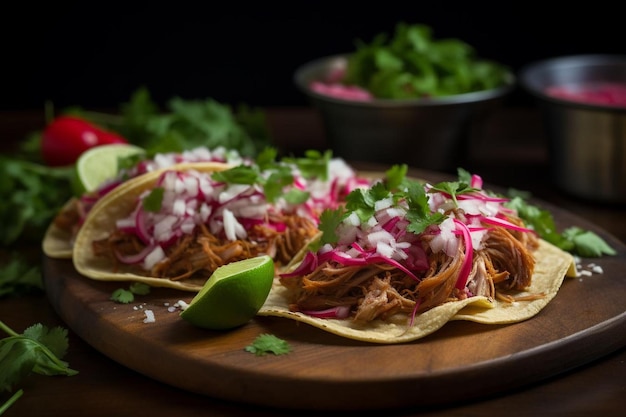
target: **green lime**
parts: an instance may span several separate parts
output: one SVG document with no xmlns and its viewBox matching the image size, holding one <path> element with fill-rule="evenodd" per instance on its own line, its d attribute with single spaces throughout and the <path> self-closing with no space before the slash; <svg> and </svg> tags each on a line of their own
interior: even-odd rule
<svg viewBox="0 0 626 417">
<path fill-rule="evenodd" d="M 232 262 L 217 268 L 202 288 L 194 297 L 189 304 L 180 314 L 183 319 L 196 326 L 216 330 L 224 330 L 240 326 L 246 323 L 255 316 L 264 303 L 271 289 L 275 273 L 273 259 L 269 256 L 265 255 L 238 261 Z"/>
<path fill-rule="evenodd" d="M 80 155 L 76 163 L 76 171 L 74 187 L 76 192 L 80 194 L 86 191 L 93 191 L 106 180 L 113 178 L 118 172 L 118 160 L 128 156 L 145 153 L 145 149 L 129 144 L 110 144 L 93 147 L 87 150 Z"/>
</svg>

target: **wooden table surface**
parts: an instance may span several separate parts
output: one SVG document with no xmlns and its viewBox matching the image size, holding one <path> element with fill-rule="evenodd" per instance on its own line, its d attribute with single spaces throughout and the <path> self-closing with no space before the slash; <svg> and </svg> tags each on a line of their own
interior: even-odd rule
<svg viewBox="0 0 626 417">
<path fill-rule="evenodd" d="M 190 393 L 158 382 L 118 364 L 91 347 L 70 330 L 70 348 L 65 360 L 80 373 L 72 377 L 46 377 L 32 374 L 21 385 L 25 394 L 3 415 L 11 416 L 170 416 L 174 415 L 197 416 L 204 415 L 221 416 L 250 415 L 254 416 L 331 415 L 336 413 L 275 409 L 230 402 Z M 553 187 L 548 176 L 545 140 L 540 118 L 532 108 L 506 108 L 491 116 L 487 125 L 473 141 L 464 167 L 483 176 L 485 183 L 528 190 L 538 197 L 593 222 L 626 243 L 626 210 L 624 206 L 587 201 L 568 195 Z M 623 406 L 626 393 L 626 347 L 605 357 L 528 387 L 475 401 L 430 408 L 392 410 L 385 414 L 400 416 L 477 416 L 481 415 L 614 416 L 623 415 Z M 308 148 L 325 148 L 324 132 L 318 116 L 308 108 L 272 108 L 266 110 L 278 144 L 296 152 Z M 53 309 L 45 294 L 32 294 L 16 298 L 0 299 L 0 319 L 18 332 L 39 321 L 46 326 L 66 326 Z M 6 146 L 9 141 L 21 138 L 28 132 L 41 127 L 42 116 L 31 112 L 0 112 L 0 133 L 4 139 L 1 146 Z M 357 414 L 342 410 L 341 416 Z M 502 378 L 515 378 L 515 375 L 502 375 Z M 7 398 L 4 392 L 0 397 L 1 402 Z"/>
</svg>

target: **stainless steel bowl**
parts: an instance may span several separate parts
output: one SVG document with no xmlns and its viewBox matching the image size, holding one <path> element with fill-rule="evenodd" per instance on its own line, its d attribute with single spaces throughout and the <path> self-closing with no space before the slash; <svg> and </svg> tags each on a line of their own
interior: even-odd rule
<svg viewBox="0 0 626 417">
<path fill-rule="evenodd" d="M 506 85 L 496 89 L 438 98 L 402 100 L 379 99 L 365 102 L 344 100 L 313 92 L 309 87 L 313 80 L 325 80 L 330 72 L 346 63 L 347 55 L 336 55 L 315 60 L 298 68 L 294 77 L 295 84 L 320 112 L 329 144 L 334 154 L 348 160 L 392 164 L 406 163 L 414 167 L 450 171 L 455 170 L 462 161 L 470 132 L 475 129 L 475 125 L 513 89 L 515 81 L 513 73 Z"/>
<path fill-rule="evenodd" d="M 547 136 L 552 180 L 557 186 L 573 195 L 592 200 L 622 203 L 626 203 L 626 107 L 591 104 L 553 97 L 547 94 L 546 89 L 551 86 L 560 85 L 574 86 L 594 82 L 606 82 L 626 85 L 626 56 L 606 55 L 599 54 L 559 57 L 532 63 L 521 69 L 519 75 L 520 85 L 534 97 L 541 112 Z"/>
</svg>

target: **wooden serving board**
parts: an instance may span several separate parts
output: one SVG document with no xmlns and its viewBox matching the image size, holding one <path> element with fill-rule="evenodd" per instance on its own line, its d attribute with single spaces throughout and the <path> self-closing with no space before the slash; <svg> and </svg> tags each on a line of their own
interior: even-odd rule
<svg viewBox="0 0 626 417">
<path fill-rule="evenodd" d="M 53 307 L 72 330 L 93 347 L 117 362 L 158 381 L 193 392 L 227 400 L 292 409 L 346 410 L 377 409 L 449 403 L 488 396 L 539 381 L 587 363 L 626 345 L 626 246 L 613 236 L 578 217 L 554 207 L 549 207 L 559 225 L 575 225 L 595 231 L 618 251 L 618 255 L 591 260 L 602 266 L 604 273 L 582 278 L 567 278 L 554 300 L 532 319 L 512 325 L 485 325 L 469 322 L 452 322 L 430 335 L 415 342 L 395 345 L 380 345 L 349 340 L 292 320 L 269 317 L 257 317 L 239 329 L 221 332 L 197 329 L 181 319 L 178 311 L 169 312 L 167 308 L 179 300 L 190 301 L 194 294 L 168 289 L 157 288 L 128 305 L 116 304 L 109 299 L 115 289 L 124 287 L 123 283 L 94 281 L 79 275 L 69 260 L 43 259 L 46 293 Z M 256 356 L 244 350 L 261 333 L 269 333 L 287 341 L 293 349 L 290 354 Z M 144 323 L 146 308 L 155 312 L 156 323 Z"/>
</svg>

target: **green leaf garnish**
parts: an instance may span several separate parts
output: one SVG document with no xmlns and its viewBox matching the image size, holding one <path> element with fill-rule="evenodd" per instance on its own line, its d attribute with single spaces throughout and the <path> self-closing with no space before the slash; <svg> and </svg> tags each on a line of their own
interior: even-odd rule
<svg viewBox="0 0 626 417">
<path fill-rule="evenodd" d="M 0 391 L 10 391 L 14 385 L 33 372 L 44 376 L 63 375 L 70 376 L 77 375 L 77 371 L 70 368 L 67 363 L 60 359 L 66 354 L 68 346 L 67 330 L 61 327 L 57 327 L 50 329 L 39 323 L 29 327 L 20 335 L 0 321 L 0 329 L 10 336 L 0 339 Z"/>
<path fill-rule="evenodd" d="M 450 181 L 437 183 L 432 186 L 432 190 L 436 192 L 442 192 L 449 195 L 452 199 L 456 205 L 458 205 L 457 196 L 461 194 L 465 194 L 474 192 L 479 190 L 471 186 L 471 174 L 467 171 L 462 168 L 457 168 L 458 177 L 458 181 Z"/>
<path fill-rule="evenodd" d="M 337 228 L 341 223 L 344 218 L 344 211 L 341 207 L 337 209 L 327 209 L 323 211 L 320 217 L 320 223 L 318 227 L 322 231 L 322 235 L 320 241 L 320 245 L 323 245 L 327 243 L 334 243 L 338 241 Z"/>
<path fill-rule="evenodd" d="M 595 232 L 584 230 L 581 228 L 574 226 L 564 230 L 562 234 L 563 238 L 573 243 L 574 252 L 583 257 L 600 257 L 604 255 L 615 255 L 616 251 L 611 247 L 599 236 Z"/>
<path fill-rule="evenodd" d="M 479 59 L 473 47 L 458 39 L 435 39 L 429 26 L 418 24 L 410 25 L 402 22 L 397 24 L 392 35 L 380 33 L 369 43 L 359 40 L 355 41 L 356 51 L 349 56 L 345 83 L 358 85 L 370 91 L 376 98 L 403 99 L 445 96 L 489 89 L 505 84 L 509 72 L 506 66 L 489 60 Z"/>
<path fill-rule="evenodd" d="M 549 211 L 532 204 L 527 201 L 530 196 L 529 192 L 523 192 L 519 190 L 512 189 L 508 191 L 510 200 L 504 205 L 517 211 L 519 217 L 523 219 L 528 226 L 537 232 L 540 237 L 560 248 L 573 254 L 585 257 L 599 257 L 605 255 L 615 255 L 616 251 L 603 239 L 593 232 L 584 230 L 578 227 L 573 226 L 565 230 L 561 233 L 558 232 L 553 216 Z"/>
<path fill-rule="evenodd" d="M 132 291 L 122 288 L 117 288 L 119 289 L 114 290 L 110 298 L 110 300 L 114 301 L 114 302 L 122 304 L 126 304 L 130 303 L 134 301 L 134 295 Z"/>
<path fill-rule="evenodd" d="M 140 282 L 133 282 L 132 284 L 131 282 L 129 289 L 133 294 L 140 295 L 146 295 L 150 293 L 151 287 L 148 285 L 144 283 Z"/>
<path fill-rule="evenodd" d="M 275 355 L 281 355 L 289 353 L 291 350 L 291 346 L 284 340 L 270 334 L 261 334 L 249 345 L 245 347 L 245 351 L 255 354 L 257 356 L 262 356 L 272 352 Z"/>
<path fill-rule="evenodd" d="M 328 150 L 323 153 L 316 150 L 307 150 L 304 157 L 300 158 L 291 158 L 287 157 L 283 158 L 283 162 L 296 164 L 303 177 L 308 179 L 317 178 L 325 181 L 328 177 L 328 164 L 332 156 L 332 151 Z"/>
<path fill-rule="evenodd" d="M 432 213 L 429 207 L 426 193 L 422 184 L 415 181 L 413 181 L 407 184 L 407 189 L 404 195 L 407 201 L 409 208 L 407 212 L 406 217 L 410 222 L 406 230 L 418 234 L 423 232 L 430 225 L 440 224 L 446 217 L 443 213 L 436 212 Z"/>
<path fill-rule="evenodd" d="M 212 174 L 212 178 L 217 181 L 223 182 L 229 184 L 239 184 L 250 185 L 263 182 L 257 166 L 251 165 L 240 165 L 223 171 L 217 171 Z"/>
<path fill-rule="evenodd" d="M 149 212 L 153 212 L 155 213 L 159 212 L 162 206 L 162 202 L 164 193 L 164 187 L 156 187 L 150 191 L 148 195 L 144 198 L 142 203 L 143 209 Z"/>
</svg>

